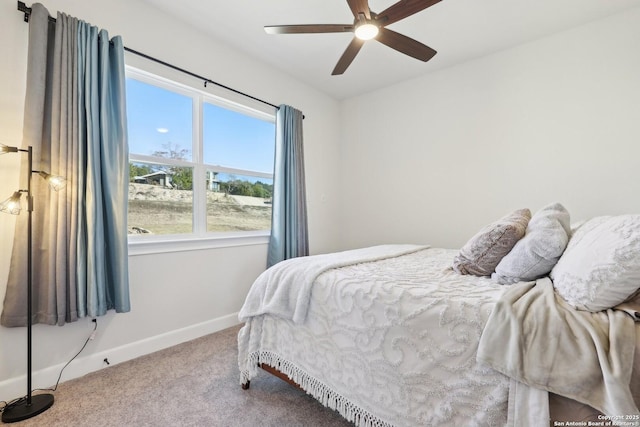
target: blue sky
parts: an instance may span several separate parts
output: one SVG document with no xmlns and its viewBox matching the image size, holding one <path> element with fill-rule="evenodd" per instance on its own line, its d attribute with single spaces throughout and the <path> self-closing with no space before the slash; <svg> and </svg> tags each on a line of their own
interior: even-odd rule
<svg viewBox="0 0 640 427">
<path fill-rule="evenodd" d="M 191 160 L 192 140 L 192 98 L 129 78 L 127 78 L 127 107 L 129 144 L 131 153 L 149 155 L 156 151 L 163 149 L 163 145 L 169 142 L 179 149 L 189 149 L 188 159 Z M 274 124 L 213 105 L 205 103 L 203 112 L 204 120 L 204 163 L 270 173 L 273 173 L 274 141 L 275 136 Z"/>
</svg>

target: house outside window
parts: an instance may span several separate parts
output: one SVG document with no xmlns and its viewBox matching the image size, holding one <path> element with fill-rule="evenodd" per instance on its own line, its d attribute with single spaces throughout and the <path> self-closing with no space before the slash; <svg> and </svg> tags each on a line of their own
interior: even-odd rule
<svg viewBox="0 0 640 427">
<path fill-rule="evenodd" d="M 233 237 L 268 236 L 271 224 L 271 199 L 273 191 L 273 170 L 275 135 L 275 114 L 269 114 L 145 72 L 127 67 L 127 112 L 130 160 L 128 228 L 130 242 L 159 241 L 163 242 L 205 239 L 227 239 Z"/>
</svg>

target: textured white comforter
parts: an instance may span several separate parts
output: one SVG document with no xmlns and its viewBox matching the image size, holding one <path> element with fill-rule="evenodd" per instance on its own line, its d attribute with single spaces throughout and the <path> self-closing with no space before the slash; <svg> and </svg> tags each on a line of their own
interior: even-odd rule
<svg viewBox="0 0 640 427">
<path fill-rule="evenodd" d="M 509 378 L 476 362 L 476 352 L 482 331 L 494 305 L 505 288 L 488 279 L 458 275 L 449 268 L 457 250 L 425 249 L 409 254 L 373 262 L 364 262 L 325 271 L 319 274 L 310 288 L 307 310 L 302 321 L 295 323 L 292 319 L 265 314 L 258 308 L 244 311 L 246 323 L 239 335 L 239 362 L 241 382 L 245 383 L 257 374 L 257 363 L 264 363 L 275 367 L 289 376 L 323 404 L 337 410 L 346 418 L 361 426 L 505 425 L 507 421 L 507 398 L 509 391 Z"/>
</svg>

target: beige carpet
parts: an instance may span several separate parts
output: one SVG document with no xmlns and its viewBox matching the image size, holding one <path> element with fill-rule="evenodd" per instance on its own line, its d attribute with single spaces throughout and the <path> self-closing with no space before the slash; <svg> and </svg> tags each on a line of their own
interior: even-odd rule
<svg viewBox="0 0 640 427">
<path fill-rule="evenodd" d="M 31 426 L 72 426 L 76 427 L 119 426 L 352 426 L 334 411 L 324 407 L 314 399 L 281 380 L 263 372 L 252 381 L 249 390 L 241 390 L 237 365 L 237 333 L 240 327 L 234 327 L 220 332 L 127 362 L 106 368 L 77 379 L 62 383 L 55 393 L 55 405 L 44 413 L 32 419 L 13 424 L 18 427 Z"/>
</svg>

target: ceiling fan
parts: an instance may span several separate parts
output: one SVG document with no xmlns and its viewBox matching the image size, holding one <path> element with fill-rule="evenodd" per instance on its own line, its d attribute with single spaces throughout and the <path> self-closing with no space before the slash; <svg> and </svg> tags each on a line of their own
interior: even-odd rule
<svg viewBox="0 0 640 427">
<path fill-rule="evenodd" d="M 368 4 L 368 0 L 346 0 L 354 16 L 354 21 L 352 25 L 329 24 L 295 25 L 285 25 L 265 26 L 265 31 L 270 34 L 330 33 L 341 32 L 354 32 L 355 36 L 339 60 L 331 75 L 339 75 L 344 73 L 360 50 L 366 40 L 374 39 L 400 52 L 425 62 L 431 59 L 437 52 L 433 49 L 415 40 L 386 28 L 387 26 L 403 19 L 431 6 L 442 0 L 401 0 L 386 9 L 378 14 L 371 11 Z"/>
</svg>

